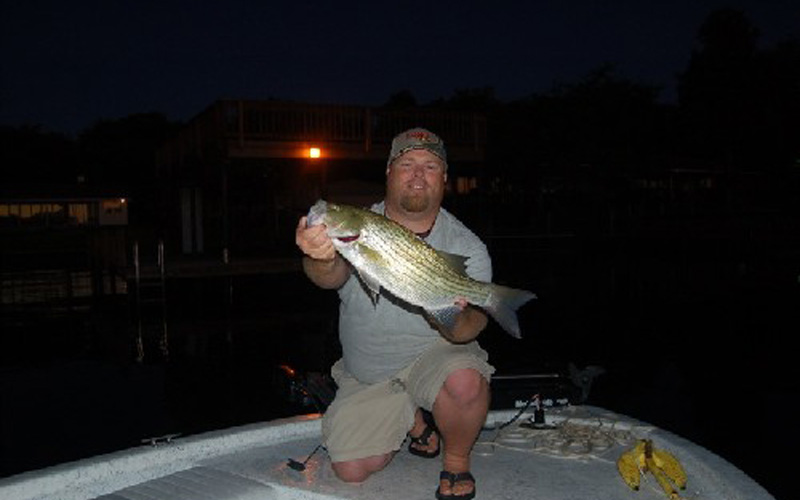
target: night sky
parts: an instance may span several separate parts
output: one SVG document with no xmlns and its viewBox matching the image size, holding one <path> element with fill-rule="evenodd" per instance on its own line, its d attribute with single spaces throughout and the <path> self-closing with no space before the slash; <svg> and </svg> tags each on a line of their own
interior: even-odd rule
<svg viewBox="0 0 800 500">
<path fill-rule="evenodd" d="M 47 130 L 74 134 L 102 118 L 119 118 L 135 113 L 157 111 L 174 120 L 186 120 L 218 98 L 286 99 L 325 103 L 380 105 L 398 90 L 409 89 L 421 104 L 453 95 L 454 90 L 490 86 L 500 100 L 510 100 L 550 89 L 556 82 L 572 83 L 604 63 L 614 63 L 619 76 L 662 87 L 662 101 L 675 100 L 675 74 L 686 68 L 699 26 L 712 10 L 728 6 L 743 10 L 759 32 L 762 47 L 798 34 L 800 9 L 794 0 L 704 1 L 681 0 L 650 2 L 627 0 L 604 2 L 583 0 L 566 2 L 519 1 L 465 2 L 358 2 L 260 1 L 194 2 L 170 0 L 128 2 L 115 0 L 71 2 L 44 0 L 3 0 L 0 21 L 0 125 L 41 125 Z"/>
</svg>

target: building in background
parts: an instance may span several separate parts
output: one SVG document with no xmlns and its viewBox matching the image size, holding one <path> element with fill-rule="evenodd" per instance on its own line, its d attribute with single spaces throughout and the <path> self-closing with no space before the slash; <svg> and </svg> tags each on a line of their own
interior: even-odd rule
<svg viewBox="0 0 800 500">
<path fill-rule="evenodd" d="M 78 186 L 68 188 L 51 186 L 25 189 L 15 188 L 13 193 L 0 193 L 0 259 L 2 266 L 0 285 L 0 299 L 5 310 L 41 308 L 52 310 L 59 304 L 66 308 L 87 308 L 92 298 L 125 293 L 124 273 L 128 257 L 127 247 L 128 201 L 124 194 L 98 191 Z"/>
<path fill-rule="evenodd" d="M 288 250 L 293 243 L 292 233 L 297 220 L 319 197 L 343 203 L 365 205 L 380 200 L 383 194 L 386 159 L 393 136 L 408 128 L 422 126 L 436 132 L 445 141 L 451 165 L 449 180 L 451 191 L 465 193 L 477 187 L 478 177 L 486 156 L 486 118 L 479 114 L 428 108 L 383 108 L 313 104 L 272 101 L 219 100 L 188 122 L 178 135 L 164 145 L 158 152 L 158 175 L 164 191 L 164 234 L 167 246 L 174 253 L 178 247 L 183 255 L 198 254 L 232 256 L 272 255 Z"/>
</svg>

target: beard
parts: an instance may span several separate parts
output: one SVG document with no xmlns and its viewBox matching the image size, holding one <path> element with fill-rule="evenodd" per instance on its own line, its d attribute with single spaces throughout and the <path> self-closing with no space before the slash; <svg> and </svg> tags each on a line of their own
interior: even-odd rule
<svg viewBox="0 0 800 500">
<path fill-rule="evenodd" d="M 400 206 L 409 213 L 419 213 L 424 212 L 430 208 L 432 202 L 429 194 L 425 192 L 414 192 L 403 194 L 400 198 Z"/>
</svg>

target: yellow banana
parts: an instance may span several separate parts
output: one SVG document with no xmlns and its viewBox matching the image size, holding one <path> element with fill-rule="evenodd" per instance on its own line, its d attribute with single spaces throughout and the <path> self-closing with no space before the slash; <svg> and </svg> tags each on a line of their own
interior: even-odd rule
<svg viewBox="0 0 800 500">
<path fill-rule="evenodd" d="M 687 481 L 687 476 L 685 471 L 679 461 L 670 453 L 662 449 L 652 448 L 652 456 L 656 466 L 666 474 L 678 488 L 685 489 Z"/>
<path fill-rule="evenodd" d="M 621 455 L 617 462 L 617 467 L 621 476 L 628 486 L 635 490 L 639 489 L 641 475 L 647 472 L 651 472 L 668 497 L 672 500 L 681 498 L 672 483 L 680 489 L 685 489 L 687 478 L 686 474 L 680 463 L 671 453 L 654 448 L 651 440 L 640 439 L 634 447 Z"/>
<path fill-rule="evenodd" d="M 645 458 L 648 469 L 651 472 L 670 500 L 674 500 L 680 498 L 677 492 L 673 487 L 666 475 L 656 464 L 652 457 L 652 454 L 648 453 Z"/>
<path fill-rule="evenodd" d="M 646 471 L 645 454 L 647 444 L 647 440 L 639 440 L 636 446 L 632 450 L 636 458 L 638 466 L 642 471 Z"/>
<path fill-rule="evenodd" d="M 629 451 L 621 455 L 617 462 L 617 467 L 620 474 L 623 479 L 630 488 L 638 491 L 640 483 L 640 471 L 636 463 L 636 459 Z"/>
</svg>

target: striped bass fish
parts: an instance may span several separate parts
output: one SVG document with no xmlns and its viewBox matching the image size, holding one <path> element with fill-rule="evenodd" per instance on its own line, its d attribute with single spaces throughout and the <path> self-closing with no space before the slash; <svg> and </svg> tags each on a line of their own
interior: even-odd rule
<svg viewBox="0 0 800 500">
<path fill-rule="evenodd" d="M 466 273 L 466 258 L 436 250 L 408 229 L 382 215 L 357 207 L 330 203 L 320 200 L 310 209 L 307 220 L 308 226 L 323 224 L 336 249 L 354 268 L 376 303 L 381 287 L 409 304 L 420 307 L 441 327 L 448 331 L 452 330 L 460 308 L 456 304 L 457 300 L 464 299 L 470 304 L 481 308 L 497 321 L 503 329 L 515 338 L 522 337 L 515 310 L 536 296 L 532 293 L 472 279 Z"/>
</svg>

